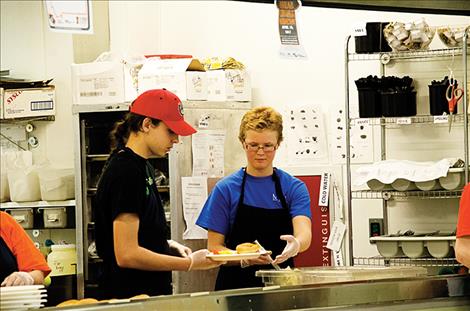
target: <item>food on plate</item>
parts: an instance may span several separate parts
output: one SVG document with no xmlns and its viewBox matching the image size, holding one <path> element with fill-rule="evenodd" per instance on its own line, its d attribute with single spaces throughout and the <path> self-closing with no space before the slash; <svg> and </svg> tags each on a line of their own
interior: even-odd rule
<svg viewBox="0 0 470 311">
<path fill-rule="evenodd" d="M 80 305 L 91 304 L 98 303 L 99 301 L 93 298 L 86 298 L 79 300 L 78 304 Z"/>
<path fill-rule="evenodd" d="M 224 249 L 220 250 L 213 250 L 212 253 L 218 255 L 228 255 L 237 254 L 237 251 L 228 249 Z"/>
<path fill-rule="evenodd" d="M 236 248 L 237 253 L 241 254 L 246 253 L 254 253 L 259 252 L 260 248 L 260 246 L 256 244 L 252 243 L 244 243 L 237 245 Z"/>
</svg>

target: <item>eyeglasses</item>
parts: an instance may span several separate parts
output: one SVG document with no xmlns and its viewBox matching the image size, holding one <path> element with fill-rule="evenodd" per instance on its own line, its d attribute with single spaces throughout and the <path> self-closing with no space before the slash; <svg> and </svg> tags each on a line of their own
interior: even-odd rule
<svg viewBox="0 0 470 311">
<path fill-rule="evenodd" d="M 258 150 L 260 149 L 264 151 L 262 152 L 272 152 L 277 149 L 277 146 L 273 144 L 265 144 L 247 143 L 245 142 L 246 149 L 249 151 L 256 152 L 260 151 Z"/>
</svg>

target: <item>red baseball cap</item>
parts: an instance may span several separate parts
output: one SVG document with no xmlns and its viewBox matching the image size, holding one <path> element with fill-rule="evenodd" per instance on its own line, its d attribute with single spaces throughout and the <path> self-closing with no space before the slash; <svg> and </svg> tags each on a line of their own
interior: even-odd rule
<svg viewBox="0 0 470 311">
<path fill-rule="evenodd" d="M 195 133 L 197 131 L 183 119 L 183 107 L 179 98 L 173 93 L 165 89 L 152 89 L 144 92 L 136 98 L 130 107 L 130 112 L 162 121 L 174 132 L 178 135 L 183 136 L 187 136 Z"/>
</svg>

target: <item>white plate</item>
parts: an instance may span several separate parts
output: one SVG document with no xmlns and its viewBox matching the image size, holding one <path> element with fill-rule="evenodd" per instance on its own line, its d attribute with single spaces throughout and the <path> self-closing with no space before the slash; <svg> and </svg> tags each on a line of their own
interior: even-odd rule
<svg viewBox="0 0 470 311">
<path fill-rule="evenodd" d="M 270 251 L 266 251 L 264 252 L 249 253 L 235 254 L 215 254 L 211 253 L 206 256 L 206 257 L 211 259 L 215 261 L 235 261 L 253 259 L 257 258 L 262 255 L 267 254 L 271 254 L 271 252 Z"/>
<path fill-rule="evenodd" d="M 22 310 L 33 309 L 38 309 L 44 307 L 44 304 L 32 304 L 30 305 L 14 305 L 2 307 L 2 311 L 15 310 L 15 311 Z"/>
<path fill-rule="evenodd" d="M 47 294 L 42 294 L 38 295 L 34 294 L 29 294 L 27 295 L 13 295 L 9 296 L 3 295 L 0 297 L 0 303 L 4 301 L 18 300 L 29 299 L 39 299 L 47 297 Z"/>
<path fill-rule="evenodd" d="M 39 298 L 35 299 L 31 298 L 29 299 L 11 300 L 5 300 L 7 301 L 2 300 L 0 303 L 0 306 L 13 305 L 17 305 L 36 304 L 43 303 L 47 302 L 47 299 L 43 299 Z"/>
<path fill-rule="evenodd" d="M 44 290 L 34 291 L 11 292 L 3 293 L 5 292 L 0 293 L 0 297 L 4 298 L 8 297 L 27 296 L 34 296 L 38 295 L 43 294 L 47 295 L 47 290 L 43 289 Z"/>
<path fill-rule="evenodd" d="M 14 286 L 0 287 L 0 293 L 23 291 L 27 291 L 35 290 L 44 289 L 44 285 L 26 285 L 24 286 Z"/>
</svg>

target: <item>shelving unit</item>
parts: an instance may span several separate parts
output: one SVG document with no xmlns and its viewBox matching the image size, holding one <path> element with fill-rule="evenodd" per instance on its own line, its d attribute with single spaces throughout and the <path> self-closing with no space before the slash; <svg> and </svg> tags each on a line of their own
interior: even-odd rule
<svg viewBox="0 0 470 311">
<path fill-rule="evenodd" d="M 467 78 L 468 73 L 467 62 L 468 55 L 467 44 L 469 29 L 468 27 L 464 37 L 462 48 L 457 48 L 422 51 L 376 53 L 370 54 L 357 54 L 349 52 L 349 43 L 351 36 L 346 37 L 345 50 L 345 106 L 346 124 L 353 125 L 359 124 L 368 125 L 376 125 L 381 127 L 381 160 L 386 160 L 386 129 L 398 127 L 403 125 L 410 126 L 422 124 L 429 124 L 435 126 L 448 126 L 447 116 L 420 115 L 409 117 L 355 118 L 351 118 L 349 98 L 350 90 L 350 83 L 349 64 L 354 61 L 375 60 L 381 63 L 381 74 L 385 76 L 385 67 L 393 61 L 410 60 L 418 62 L 424 62 L 439 58 L 453 58 L 462 55 L 463 79 L 461 86 L 464 90 L 463 100 L 458 104 L 463 106 L 463 114 L 454 115 L 453 124 L 463 124 L 464 163 L 469 163 L 468 144 L 468 124 L 469 124 L 467 107 L 468 101 L 467 95 L 468 82 Z M 444 199 L 457 198 L 461 196 L 462 190 L 448 191 L 443 190 L 431 191 L 370 191 L 366 190 L 352 191 L 351 174 L 351 154 L 350 127 L 345 125 L 346 133 L 346 198 L 345 203 L 348 215 L 348 225 L 349 231 L 348 243 L 349 261 L 350 265 L 370 263 L 369 259 L 354 256 L 352 229 L 353 228 L 352 211 L 352 199 L 382 199 L 382 208 L 384 224 L 384 234 L 388 234 L 388 209 L 387 205 L 390 200 L 402 201 L 414 199 Z M 457 264 L 454 259 L 419 258 L 418 260 L 410 260 L 410 258 L 391 258 L 375 257 L 370 259 L 374 264 L 413 264 L 420 265 L 431 262 L 437 265 L 445 261 L 444 267 L 449 261 Z M 465 181 L 469 182 L 469 170 L 467 164 L 464 169 L 465 175 Z"/>
</svg>

